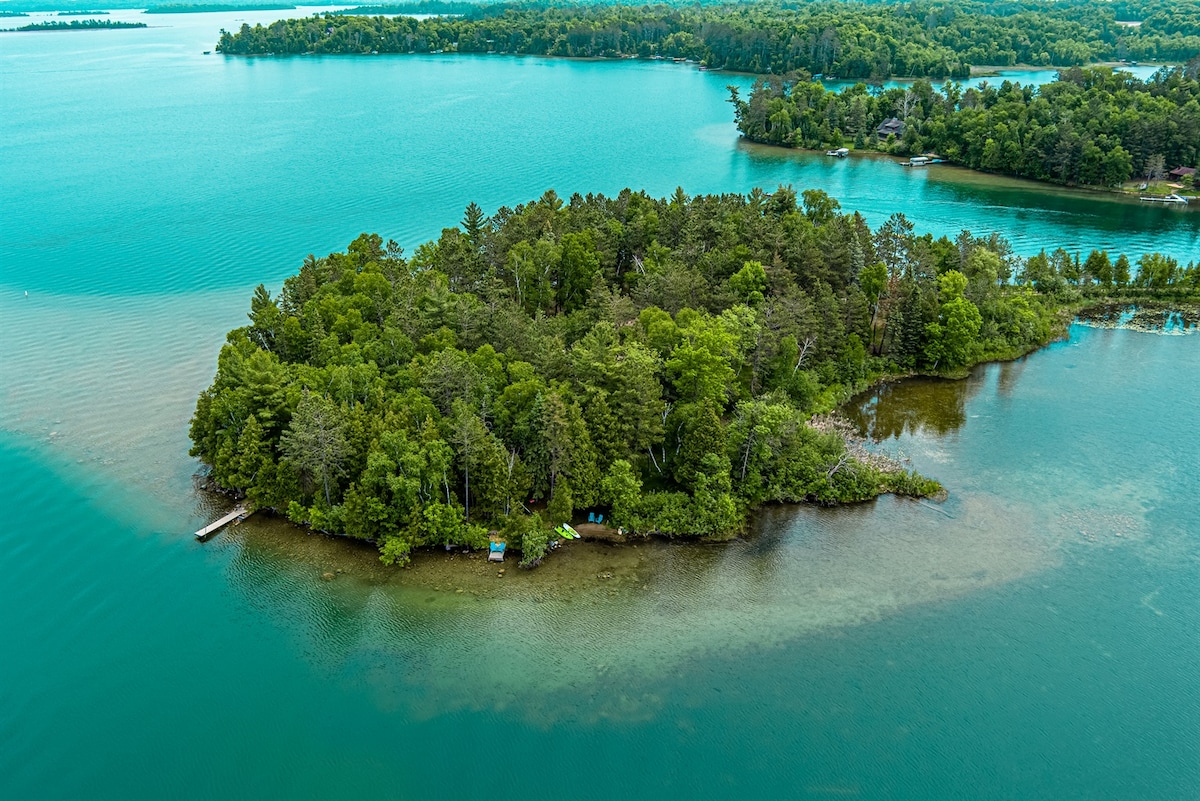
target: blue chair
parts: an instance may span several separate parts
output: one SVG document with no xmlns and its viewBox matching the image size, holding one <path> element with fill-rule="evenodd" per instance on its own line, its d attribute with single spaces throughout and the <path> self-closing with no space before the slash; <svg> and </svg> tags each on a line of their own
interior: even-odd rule
<svg viewBox="0 0 1200 801">
<path fill-rule="evenodd" d="M 595 522 L 598 524 L 603 523 L 604 516 L 602 514 L 598 514 L 597 513 Z"/>
<path fill-rule="evenodd" d="M 596 516 L 594 512 L 589 512 L 588 517 L 588 521 L 589 523 L 593 523 L 597 522 L 596 520 Z"/>
</svg>

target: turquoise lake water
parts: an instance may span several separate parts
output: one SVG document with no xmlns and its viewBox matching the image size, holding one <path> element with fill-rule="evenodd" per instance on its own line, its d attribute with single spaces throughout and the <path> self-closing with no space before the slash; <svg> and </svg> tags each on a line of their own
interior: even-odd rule
<svg viewBox="0 0 1200 801">
<path fill-rule="evenodd" d="M 186 428 L 196 394 L 209 382 L 224 332 L 243 321 L 255 283 L 277 288 L 308 253 L 340 249 L 361 231 L 377 231 L 411 248 L 458 220 L 471 199 L 489 211 L 541 195 L 641 187 L 660 194 L 819 186 L 876 224 L 898 210 L 934 234 L 999 230 L 1023 253 L 1060 246 L 1200 258 L 1200 215 L 959 173 L 773 151 L 739 144 L 723 86 L 752 80 L 672 65 L 498 58 L 227 59 L 210 54 L 219 28 L 278 17 L 278 11 L 148 18 L 150 30 L 0 35 L 0 467 L 7 502 L 0 532 L 0 798 L 443 797 L 547 798 L 1192 799 L 1200 796 L 1200 509 L 1200 338 L 1074 327 L 1070 338 L 1015 364 L 980 367 L 968 382 L 906 382 L 862 398 L 853 411 L 865 428 L 951 490 L 941 506 L 888 499 L 842 510 L 774 509 L 762 514 L 753 537 L 721 547 L 648 546 L 611 552 L 611 583 L 573 572 L 569 556 L 489 589 L 455 593 L 382 568 L 368 552 L 254 521 L 198 546 L 189 535 L 215 508 L 192 488 Z"/>
</svg>

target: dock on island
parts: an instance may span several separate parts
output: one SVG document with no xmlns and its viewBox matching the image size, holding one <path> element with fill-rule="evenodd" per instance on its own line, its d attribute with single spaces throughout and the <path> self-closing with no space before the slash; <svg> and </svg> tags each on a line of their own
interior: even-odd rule
<svg viewBox="0 0 1200 801">
<path fill-rule="evenodd" d="M 210 535 L 235 520 L 239 521 L 250 515 L 245 506 L 239 505 L 228 514 L 214 522 L 196 531 L 194 536 L 198 540 L 203 541 Z"/>
</svg>

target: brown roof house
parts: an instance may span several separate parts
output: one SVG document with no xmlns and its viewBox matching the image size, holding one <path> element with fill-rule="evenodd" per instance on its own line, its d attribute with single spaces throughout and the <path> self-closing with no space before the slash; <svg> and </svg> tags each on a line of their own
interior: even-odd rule
<svg viewBox="0 0 1200 801">
<path fill-rule="evenodd" d="M 877 136 L 881 139 L 885 139 L 890 135 L 900 138 L 903 134 L 904 128 L 904 122 L 897 118 L 892 117 L 886 120 L 879 125 L 876 131 Z"/>
<path fill-rule="evenodd" d="M 1187 176 L 1194 176 L 1197 171 L 1195 168 L 1185 167 L 1178 167 L 1168 173 L 1168 177 L 1174 180 L 1181 180 Z"/>
</svg>

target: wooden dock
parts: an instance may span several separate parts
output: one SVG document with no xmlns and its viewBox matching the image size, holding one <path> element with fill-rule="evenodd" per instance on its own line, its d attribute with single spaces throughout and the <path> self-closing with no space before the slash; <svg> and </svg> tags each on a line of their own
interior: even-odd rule
<svg viewBox="0 0 1200 801">
<path fill-rule="evenodd" d="M 195 537 L 199 540 L 203 541 L 210 535 L 226 525 L 236 520 L 240 520 L 248 516 L 248 512 L 245 506 L 239 505 L 233 511 L 216 521 L 195 532 Z"/>
</svg>

